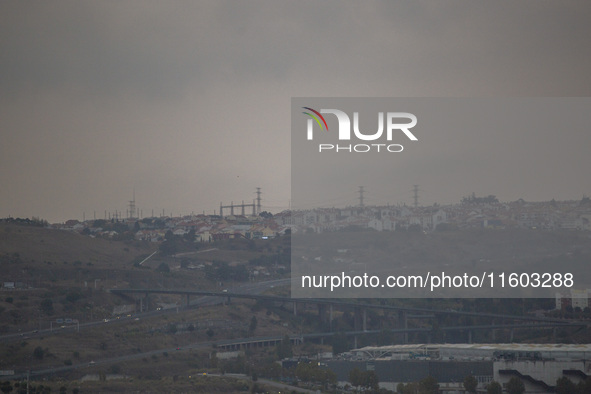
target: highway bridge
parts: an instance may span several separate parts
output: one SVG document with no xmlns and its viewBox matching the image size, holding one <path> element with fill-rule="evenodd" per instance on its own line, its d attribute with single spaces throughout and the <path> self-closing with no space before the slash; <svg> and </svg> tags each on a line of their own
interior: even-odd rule
<svg viewBox="0 0 591 394">
<path fill-rule="evenodd" d="M 185 298 L 185 305 L 189 307 L 191 297 L 205 297 L 218 300 L 218 302 L 230 302 L 233 298 L 257 300 L 281 304 L 291 304 L 293 308 L 293 313 L 297 315 L 299 309 L 306 305 L 316 305 L 319 317 L 322 322 L 328 323 L 332 330 L 333 310 L 353 311 L 355 320 L 355 331 L 367 333 L 367 310 L 373 310 L 392 311 L 397 312 L 401 323 L 400 332 L 405 333 L 405 343 L 407 339 L 407 334 L 411 332 L 417 332 L 417 329 L 408 329 L 408 318 L 435 318 L 448 315 L 457 316 L 468 316 L 491 319 L 491 324 L 487 325 L 472 326 L 438 327 L 441 332 L 460 331 L 467 332 L 469 343 L 472 339 L 472 332 L 478 330 L 493 330 L 493 337 L 496 329 L 509 329 L 512 340 L 515 329 L 530 328 L 554 328 L 553 333 L 557 327 L 585 327 L 588 323 L 580 322 L 570 322 L 564 320 L 533 316 L 522 316 L 503 314 L 423 308 L 364 303 L 357 301 L 339 299 L 309 298 L 305 299 L 238 292 L 221 292 L 175 289 L 110 289 L 111 293 L 124 296 L 139 295 L 141 304 L 140 309 L 147 310 L 148 303 L 147 299 L 150 294 L 159 294 L 178 295 Z M 419 331 L 434 331 L 430 327 Z"/>
</svg>

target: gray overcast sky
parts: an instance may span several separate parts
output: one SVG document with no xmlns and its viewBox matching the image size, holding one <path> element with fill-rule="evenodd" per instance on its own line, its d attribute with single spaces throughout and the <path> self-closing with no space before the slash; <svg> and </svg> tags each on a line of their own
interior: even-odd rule
<svg viewBox="0 0 591 394">
<path fill-rule="evenodd" d="M 135 187 L 137 203 L 145 216 L 165 210 L 167 215 L 217 210 L 220 202 L 252 201 L 256 187 L 262 187 L 264 209 L 275 211 L 287 208 L 290 197 L 290 97 L 392 97 L 421 96 L 430 97 L 591 96 L 591 7 L 588 2 L 550 1 L 486 2 L 458 1 L 270 1 L 3 1 L 0 10 L 0 217 L 41 217 L 53 222 L 74 218 L 104 217 L 104 211 L 124 211 Z M 501 199 L 577 199 L 590 192 L 588 156 L 576 151 L 581 168 L 572 168 L 572 162 L 554 158 L 555 172 L 570 176 L 529 183 L 490 181 L 490 188 L 447 188 L 440 178 L 423 173 L 414 180 L 412 170 L 407 167 L 408 190 L 417 182 L 425 192 L 425 203 L 455 202 L 468 193 L 495 194 Z M 456 171 L 458 164 L 443 151 L 431 161 Z M 479 144 L 473 141 L 464 165 L 478 159 Z M 580 145 L 591 147 L 591 137 L 578 135 Z M 398 202 L 411 202 L 411 192 L 400 194 Z M 357 195 L 351 190 L 351 204 Z"/>
</svg>

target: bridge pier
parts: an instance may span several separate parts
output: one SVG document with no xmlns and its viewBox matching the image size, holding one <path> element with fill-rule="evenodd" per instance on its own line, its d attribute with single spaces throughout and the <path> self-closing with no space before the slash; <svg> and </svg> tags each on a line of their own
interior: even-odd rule
<svg viewBox="0 0 591 394">
<path fill-rule="evenodd" d="M 325 323 L 327 322 L 327 318 L 326 305 L 324 304 L 317 304 L 319 320 L 323 323 Z"/>
<path fill-rule="evenodd" d="M 355 330 L 359 331 L 360 330 L 367 331 L 367 309 L 365 308 L 359 307 L 355 307 L 354 310 L 354 326 Z"/>
<path fill-rule="evenodd" d="M 402 322 L 402 329 L 403 327 L 406 331 L 408 328 L 408 320 L 406 311 L 400 311 L 399 314 L 399 321 Z M 408 332 L 404 332 L 403 337 L 403 342 L 404 344 L 408 343 Z"/>
<path fill-rule="evenodd" d="M 333 306 L 331 303 L 329 306 L 329 328 L 331 332 L 333 328 L 333 326 L 332 328 L 333 316 Z"/>
<path fill-rule="evenodd" d="M 328 323 L 329 329 L 331 332 L 332 330 L 333 310 L 333 306 L 334 305 L 330 304 L 328 306 L 325 304 L 319 304 L 317 305 L 318 309 L 318 312 L 319 318 L 322 323 Z"/>
</svg>

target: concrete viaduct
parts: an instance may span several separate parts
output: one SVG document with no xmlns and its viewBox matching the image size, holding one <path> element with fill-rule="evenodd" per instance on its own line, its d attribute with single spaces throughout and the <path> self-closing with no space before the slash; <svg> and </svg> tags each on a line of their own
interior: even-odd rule
<svg viewBox="0 0 591 394">
<path fill-rule="evenodd" d="M 299 309 L 308 303 L 316 305 L 321 322 L 328 324 L 330 332 L 332 329 L 333 313 L 335 309 L 352 311 L 354 315 L 354 333 L 371 333 L 375 331 L 367 331 L 367 310 L 373 310 L 393 311 L 398 313 L 398 318 L 401 323 L 401 328 L 389 331 L 402 333 L 404 337 L 404 343 L 408 342 L 408 333 L 417 332 L 434 332 L 432 328 L 408 328 L 408 318 L 431 318 L 444 315 L 481 317 L 491 319 L 493 323 L 488 325 L 470 326 L 441 327 L 436 329 L 443 332 L 460 331 L 467 333 L 467 342 L 471 344 L 473 332 L 480 330 L 491 330 L 494 339 L 496 329 L 509 329 L 512 341 L 515 329 L 530 328 L 552 328 L 555 337 L 557 327 L 580 327 L 588 325 L 584 323 L 570 323 L 563 320 L 540 317 L 445 310 L 362 303 L 338 299 L 323 299 L 309 298 L 303 299 L 255 294 L 204 291 L 173 289 L 110 289 L 111 293 L 124 296 L 133 295 L 140 295 L 140 310 L 147 311 L 148 307 L 147 297 L 151 294 L 161 294 L 178 295 L 185 298 L 185 305 L 189 307 L 191 297 L 218 297 L 229 303 L 232 298 L 238 298 L 265 301 L 276 303 L 292 304 L 294 315 L 297 315 Z M 509 322 L 521 322 L 517 324 L 506 324 Z M 499 321 L 503 324 L 494 324 Z M 324 336 L 330 335 L 327 332 Z"/>
</svg>

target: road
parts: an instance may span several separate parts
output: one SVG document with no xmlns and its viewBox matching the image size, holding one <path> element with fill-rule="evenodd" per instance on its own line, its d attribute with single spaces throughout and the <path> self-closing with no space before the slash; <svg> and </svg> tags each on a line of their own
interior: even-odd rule
<svg viewBox="0 0 591 394">
<path fill-rule="evenodd" d="M 177 308 L 156 310 L 127 315 L 108 319 L 88 322 L 77 325 L 67 325 L 62 327 L 56 323 L 52 329 L 45 329 L 16 333 L 8 334 L 0 336 L 0 342 L 8 342 L 50 335 L 56 335 L 77 330 L 83 330 L 90 327 L 127 323 L 134 321 L 135 318 L 143 318 L 174 313 L 176 313 Z M 291 283 L 289 278 L 247 284 L 228 289 L 229 292 L 239 294 L 258 294 L 268 289 Z M 206 296 L 197 298 L 190 303 L 190 307 L 203 306 L 210 306 L 220 304 L 225 301 L 225 297 L 220 297 Z"/>
</svg>

